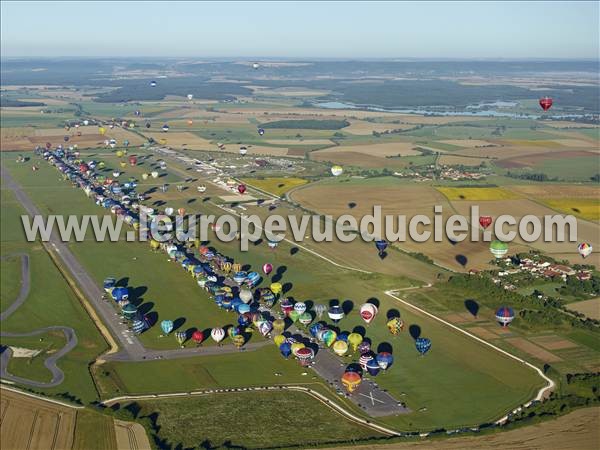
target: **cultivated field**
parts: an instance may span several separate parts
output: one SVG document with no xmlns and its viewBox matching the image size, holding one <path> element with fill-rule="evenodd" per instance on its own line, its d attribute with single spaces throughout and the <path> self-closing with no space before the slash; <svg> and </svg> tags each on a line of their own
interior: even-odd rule
<svg viewBox="0 0 600 450">
<path fill-rule="evenodd" d="M 259 189 L 270 193 L 274 195 L 281 196 L 290 190 L 296 187 L 301 186 L 307 183 L 307 180 L 300 178 L 280 178 L 269 178 L 259 179 L 255 178 L 241 180 L 249 186 L 258 188 Z"/>
<path fill-rule="evenodd" d="M 596 298 L 587 300 L 571 303 L 566 305 L 567 308 L 581 313 L 588 317 L 596 320 L 600 320 L 600 298 Z"/>
</svg>

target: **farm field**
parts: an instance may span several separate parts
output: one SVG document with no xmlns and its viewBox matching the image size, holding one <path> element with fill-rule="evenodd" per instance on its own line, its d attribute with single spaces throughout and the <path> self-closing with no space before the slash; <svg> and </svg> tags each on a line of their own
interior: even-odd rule
<svg viewBox="0 0 600 450">
<path fill-rule="evenodd" d="M 248 185 L 270 193 L 274 195 L 281 196 L 290 190 L 299 186 L 306 184 L 307 180 L 300 178 L 270 178 L 258 179 L 251 178 L 247 179 L 242 179 L 243 182 Z"/>
<path fill-rule="evenodd" d="M 588 317 L 593 319 L 600 320 L 600 298 L 595 298 L 593 299 L 587 300 L 571 303 L 566 305 L 568 309 L 576 311 L 583 314 Z"/>
</svg>

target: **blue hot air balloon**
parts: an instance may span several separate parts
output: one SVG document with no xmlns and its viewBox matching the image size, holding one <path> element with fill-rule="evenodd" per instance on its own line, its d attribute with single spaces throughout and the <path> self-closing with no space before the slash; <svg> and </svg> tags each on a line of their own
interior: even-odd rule
<svg viewBox="0 0 600 450">
<path fill-rule="evenodd" d="M 120 302 L 128 299 L 128 289 L 125 287 L 114 287 L 116 288 L 112 289 L 111 294 L 113 298 L 116 302 Z"/>
<path fill-rule="evenodd" d="M 239 297 L 233 297 L 231 301 L 231 306 L 233 309 L 235 311 L 239 313 L 240 313 L 239 308 L 240 306 L 244 304 Z"/>
<path fill-rule="evenodd" d="M 150 86 L 152 87 L 156 87 L 157 86 L 157 82 L 153 80 L 150 82 Z"/>
<path fill-rule="evenodd" d="M 247 313 L 250 312 L 251 308 L 250 305 L 246 304 L 242 303 L 237 309 L 237 311 L 241 314 Z M 235 297 L 234 300 L 235 302 Z"/>
<path fill-rule="evenodd" d="M 246 282 L 249 286 L 253 286 L 259 282 L 260 278 L 260 274 L 259 274 L 256 272 L 251 272 L 247 274 L 246 278 Z"/>
<path fill-rule="evenodd" d="M 283 342 L 279 347 L 281 353 L 286 359 L 290 356 L 291 352 L 291 344 L 288 342 Z"/>
<path fill-rule="evenodd" d="M 366 365 L 366 369 L 370 375 L 375 376 L 378 374 L 381 368 L 375 358 L 372 358 L 367 361 Z"/>
<path fill-rule="evenodd" d="M 237 283 L 238 285 L 243 283 L 247 278 L 247 274 L 244 272 L 236 272 L 233 277 L 233 281 Z"/>
<path fill-rule="evenodd" d="M 247 313 L 239 315 L 238 320 L 238 324 L 242 327 L 244 328 L 251 324 L 251 318 L 249 313 Z"/>
<path fill-rule="evenodd" d="M 263 128 L 258 128 L 258 130 L 257 130 L 259 135 L 261 136 L 264 135 L 265 131 Z"/>
<path fill-rule="evenodd" d="M 161 327 L 162 331 L 166 334 L 169 334 L 173 329 L 174 324 L 173 323 L 171 320 L 163 320 L 161 323 Z"/>
<path fill-rule="evenodd" d="M 337 339 L 343 341 L 347 343 L 348 341 L 349 332 L 345 331 L 344 331 L 339 334 L 338 333 Z"/>
<path fill-rule="evenodd" d="M 495 316 L 497 321 L 504 327 L 506 327 L 514 320 L 515 316 L 514 310 L 510 307 L 502 306 L 496 312 Z"/>
<path fill-rule="evenodd" d="M 417 338 L 415 342 L 415 346 L 418 352 L 422 355 L 429 351 L 431 347 L 431 343 L 430 339 L 426 338 Z"/>
<path fill-rule="evenodd" d="M 393 361 L 393 356 L 388 352 L 380 352 L 376 357 L 376 361 L 379 367 L 384 371 L 392 365 Z"/>
<path fill-rule="evenodd" d="M 103 287 L 106 292 L 110 292 L 115 286 L 116 282 L 116 279 L 111 277 L 107 278 L 106 278 L 103 283 Z"/>
<path fill-rule="evenodd" d="M 388 242 L 385 240 L 376 240 L 375 243 L 376 247 L 379 252 L 380 256 L 382 256 L 388 246 Z"/>
<path fill-rule="evenodd" d="M 232 304 L 232 300 L 234 300 L 230 297 L 224 296 L 222 300 L 222 308 L 227 309 L 225 310 L 230 310 L 233 308 Z"/>
<path fill-rule="evenodd" d="M 143 332 L 147 327 L 147 326 L 146 322 L 142 320 L 137 319 L 133 321 L 132 325 L 132 329 L 135 334 L 139 334 Z"/>
<path fill-rule="evenodd" d="M 319 332 L 323 327 L 324 326 L 320 323 L 315 323 L 309 327 L 309 331 L 312 336 L 316 338 Z"/>
</svg>

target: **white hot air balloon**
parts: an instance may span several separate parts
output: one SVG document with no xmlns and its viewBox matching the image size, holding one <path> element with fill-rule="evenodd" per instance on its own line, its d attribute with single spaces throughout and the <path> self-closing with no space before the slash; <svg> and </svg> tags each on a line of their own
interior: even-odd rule
<svg viewBox="0 0 600 450">
<path fill-rule="evenodd" d="M 338 165 L 335 165 L 331 167 L 331 172 L 333 176 L 339 176 L 343 173 L 343 169 L 342 167 Z"/>
<path fill-rule="evenodd" d="M 188 94 L 187 97 L 187 99 L 191 101 L 193 98 L 193 94 Z"/>
<path fill-rule="evenodd" d="M 156 179 L 157 177 L 158 179 L 159 173 L 156 171 L 155 171 L 151 172 L 151 174 L 152 178 Z"/>
<path fill-rule="evenodd" d="M 213 328 L 211 331 L 211 337 L 215 342 L 219 343 L 225 336 L 225 331 L 221 328 Z"/>
<path fill-rule="evenodd" d="M 174 212 L 174 208 L 170 207 L 166 207 L 168 208 L 165 208 L 165 214 L 169 216 L 172 216 Z"/>
<path fill-rule="evenodd" d="M 252 301 L 253 297 L 253 294 L 251 290 L 249 289 L 242 289 L 239 293 L 239 298 L 246 304 L 247 304 Z"/>
</svg>

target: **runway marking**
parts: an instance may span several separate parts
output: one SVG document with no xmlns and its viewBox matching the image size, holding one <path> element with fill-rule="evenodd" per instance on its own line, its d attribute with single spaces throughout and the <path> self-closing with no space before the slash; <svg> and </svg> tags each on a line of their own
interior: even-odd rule
<svg viewBox="0 0 600 450">
<path fill-rule="evenodd" d="M 385 402 L 376 398 L 373 396 L 373 392 L 371 391 L 368 395 L 361 393 L 358 394 L 369 399 L 371 400 L 372 406 L 375 406 L 375 402 L 382 403 L 380 404 L 385 404 Z"/>
</svg>

